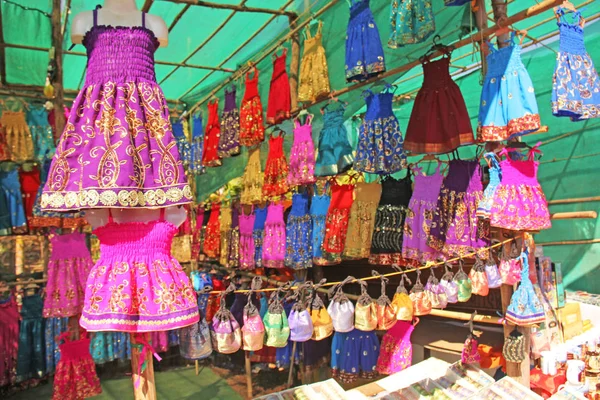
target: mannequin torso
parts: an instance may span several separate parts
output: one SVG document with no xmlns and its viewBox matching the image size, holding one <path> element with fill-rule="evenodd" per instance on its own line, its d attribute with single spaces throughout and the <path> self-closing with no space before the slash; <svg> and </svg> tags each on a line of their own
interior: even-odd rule
<svg viewBox="0 0 600 400">
<path fill-rule="evenodd" d="M 135 0 L 105 0 L 103 7 L 98 10 L 98 24 L 102 25 L 133 27 L 142 25 L 142 14 L 137 8 Z M 94 26 L 93 15 L 93 11 L 85 11 L 76 15 L 72 22 L 71 33 L 71 38 L 73 44 L 81 44 L 86 33 Z M 146 14 L 145 19 L 145 26 L 154 33 L 160 43 L 160 47 L 166 47 L 168 44 L 168 29 L 164 21 L 161 17 L 154 15 Z"/>
<path fill-rule="evenodd" d="M 148 222 L 160 219 L 160 209 L 111 209 L 113 220 L 118 223 L 135 222 Z M 94 229 L 104 225 L 109 222 L 109 213 L 108 209 L 90 209 L 85 211 L 85 218 Z M 165 220 L 178 227 L 184 222 L 187 216 L 187 213 L 184 207 L 173 206 L 165 209 Z"/>
</svg>

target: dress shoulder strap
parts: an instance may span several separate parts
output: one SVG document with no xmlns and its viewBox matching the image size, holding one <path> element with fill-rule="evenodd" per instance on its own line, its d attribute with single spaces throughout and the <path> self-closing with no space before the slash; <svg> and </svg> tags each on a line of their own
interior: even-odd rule
<svg viewBox="0 0 600 400">
<path fill-rule="evenodd" d="M 92 11 L 93 15 L 93 27 L 99 26 L 98 25 L 98 9 L 102 7 L 99 5 L 97 5 L 95 9 Z"/>
<path fill-rule="evenodd" d="M 142 16 L 141 14 L 142 20 L 142 27 L 145 28 L 146 28 L 146 12 L 142 11 Z"/>
<path fill-rule="evenodd" d="M 160 212 L 159 221 L 165 221 L 165 209 L 163 206 L 161 209 L 160 207 Z"/>
<path fill-rule="evenodd" d="M 112 209 L 110 207 L 108 210 L 109 217 L 108 215 L 108 223 L 113 223 L 114 221 L 112 213 Z"/>
</svg>

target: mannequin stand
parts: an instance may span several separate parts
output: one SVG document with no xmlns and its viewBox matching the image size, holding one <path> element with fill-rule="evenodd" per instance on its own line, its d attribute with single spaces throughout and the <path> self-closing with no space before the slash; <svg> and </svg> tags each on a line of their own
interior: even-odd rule
<svg viewBox="0 0 600 400">
<path fill-rule="evenodd" d="M 151 351 L 140 350 L 139 343 L 136 339 L 136 335 L 131 333 L 132 355 L 131 361 L 132 371 L 132 376 L 134 391 L 134 400 L 157 400 L 153 364 L 153 355 Z M 144 371 L 138 374 L 138 369 L 140 357 L 145 357 L 146 367 Z M 150 333 L 144 333 L 146 341 L 150 340 Z M 139 383 L 137 386 L 136 384 L 139 378 Z"/>
</svg>

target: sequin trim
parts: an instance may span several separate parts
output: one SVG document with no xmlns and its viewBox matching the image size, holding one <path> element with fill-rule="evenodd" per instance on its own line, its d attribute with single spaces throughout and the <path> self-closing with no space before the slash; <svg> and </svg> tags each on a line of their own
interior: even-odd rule
<svg viewBox="0 0 600 400">
<path fill-rule="evenodd" d="M 522 117 L 510 120 L 506 126 L 478 126 L 477 131 L 477 139 L 479 142 L 492 141 L 503 141 L 508 139 L 514 135 L 520 135 L 534 132 L 540 129 L 541 125 L 539 114 L 528 114 Z"/>
</svg>

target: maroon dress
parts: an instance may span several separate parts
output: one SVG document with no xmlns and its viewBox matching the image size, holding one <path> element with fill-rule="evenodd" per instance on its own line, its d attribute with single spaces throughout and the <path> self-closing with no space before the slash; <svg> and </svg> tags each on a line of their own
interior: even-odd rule
<svg viewBox="0 0 600 400">
<path fill-rule="evenodd" d="M 290 86 L 288 76 L 286 69 L 286 58 L 287 52 L 285 48 L 280 56 L 273 55 L 273 70 L 269 94 L 267 110 L 267 122 L 270 124 L 276 124 L 290 118 L 291 102 Z"/>
</svg>

